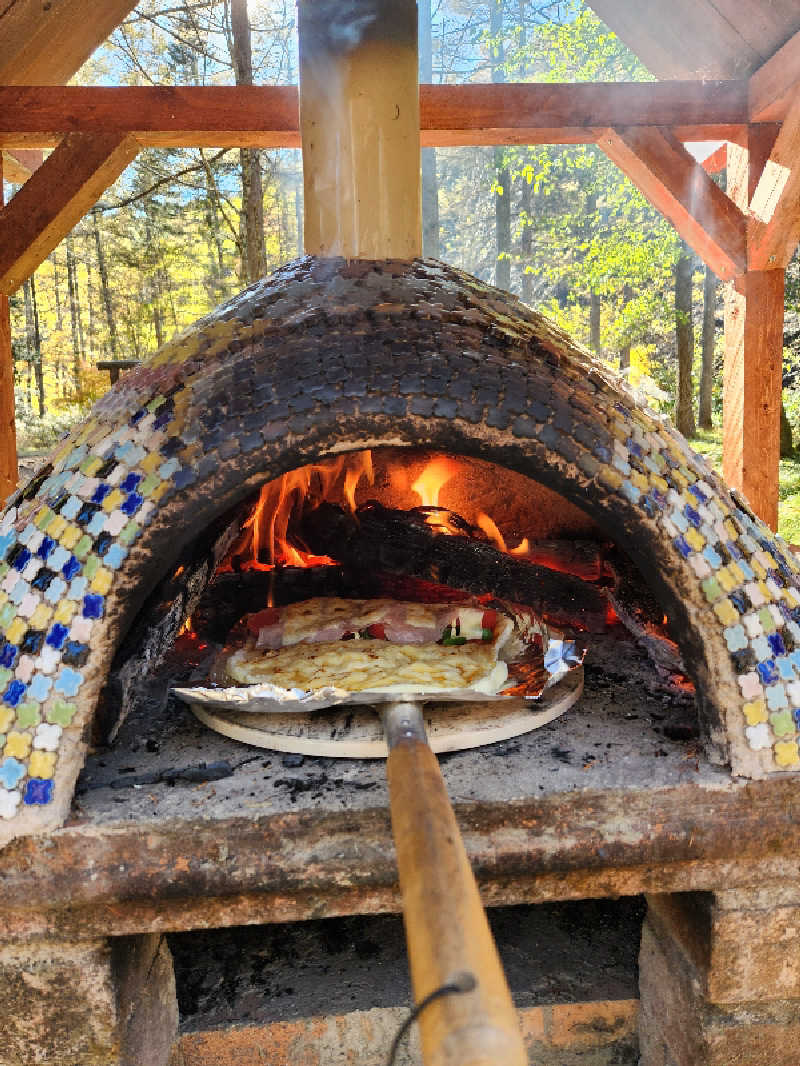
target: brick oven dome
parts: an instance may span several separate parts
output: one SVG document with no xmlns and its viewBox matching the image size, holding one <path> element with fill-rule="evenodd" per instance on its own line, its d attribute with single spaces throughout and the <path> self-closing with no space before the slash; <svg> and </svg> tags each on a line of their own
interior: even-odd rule
<svg viewBox="0 0 800 1066">
<path fill-rule="evenodd" d="M 744 777 L 800 769 L 797 734 L 800 700 L 800 586 L 797 561 L 783 542 L 763 526 L 664 420 L 636 402 L 625 384 L 544 318 L 506 294 L 436 261 L 351 262 L 305 258 L 292 262 L 202 319 L 110 390 L 23 489 L 10 498 L 0 523 L 0 628 L 0 731 L 5 737 L 0 766 L 0 840 L 52 828 L 66 818 L 100 694 L 116 649 L 150 591 L 201 530 L 252 494 L 262 482 L 328 455 L 381 445 L 422 447 L 480 458 L 532 477 L 576 503 L 596 520 L 635 561 L 670 616 L 697 693 L 710 755 Z"/>
</svg>

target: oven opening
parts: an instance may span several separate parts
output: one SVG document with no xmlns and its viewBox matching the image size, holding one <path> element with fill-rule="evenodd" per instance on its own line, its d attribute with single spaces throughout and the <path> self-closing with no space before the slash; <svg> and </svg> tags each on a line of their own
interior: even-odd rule
<svg viewBox="0 0 800 1066">
<path fill-rule="evenodd" d="M 116 789 L 143 783 L 166 771 L 137 765 L 149 749 L 162 749 L 161 728 L 179 744 L 200 740 L 195 764 L 198 783 L 248 759 L 247 748 L 227 748 L 225 757 L 209 757 L 216 744 L 231 744 L 209 732 L 220 727 L 220 718 L 201 710 L 199 723 L 172 690 L 233 683 L 219 674 L 219 658 L 242 637 L 265 632 L 267 616 L 292 604 L 340 599 L 425 604 L 513 604 L 530 610 L 549 635 L 585 651 L 582 697 L 548 732 L 558 759 L 576 759 L 584 775 L 616 750 L 618 740 L 593 741 L 575 756 L 568 754 L 578 739 L 571 724 L 576 713 L 591 731 L 598 706 L 611 723 L 617 716 L 624 732 L 635 722 L 648 722 L 640 743 L 681 746 L 682 758 L 699 759 L 699 735 L 693 688 L 663 609 L 636 567 L 591 516 L 544 484 L 483 459 L 423 449 L 380 447 L 349 452 L 299 467 L 267 482 L 199 535 L 147 600 L 118 651 L 103 694 L 95 740 L 99 753 L 120 748 L 138 756 L 136 772 L 116 783 Z M 287 721 L 285 716 L 221 716 L 227 736 L 282 753 L 284 759 L 322 752 L 325 758 L 380 755 L 381 722 L 365 708 L 333 707 Z M 519 720 L 482 737 L 482 744 L 506 746 L 532 726 Z M 653 705 L 643 716 L 641 694 Z M 453 728 L 464 734 L 463 718 Z"/>
</svg>

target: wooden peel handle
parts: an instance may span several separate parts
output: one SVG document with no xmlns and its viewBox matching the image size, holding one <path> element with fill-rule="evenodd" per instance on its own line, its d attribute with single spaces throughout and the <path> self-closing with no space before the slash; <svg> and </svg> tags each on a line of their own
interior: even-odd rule
<svg viewBox="0 0 800 1066">
<path fill-rule="evenodd" d="M 387 765 L 393 833 L 395 841 L 414 998 L 418 1004 L 435 990 L 464 974 L 472 974 L 477 984 L 472 991 L 446 994 L 428 1005 L 418 1017 L 424 1066 L 527 1066 L 527 1057 L 520 1030 L 519 1022 L 435 755 L 424 741 L 414 737 L 402 737 L 391 748 Z"/>
</svg>

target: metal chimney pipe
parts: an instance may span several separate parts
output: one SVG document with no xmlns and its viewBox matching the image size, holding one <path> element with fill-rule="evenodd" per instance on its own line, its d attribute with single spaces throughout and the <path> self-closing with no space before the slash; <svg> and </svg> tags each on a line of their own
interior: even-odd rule
<svg viewBox="0 0 800 1066">
<path fill-rule="evenodd" d="M 299 0 L 300 122 L 304 172 L 304 236 L 306 253 L 319 256 L 372 259 L 412 259 L 421 255 L 420 174 L 417 9 L 414 0 Z"/>
</svg>

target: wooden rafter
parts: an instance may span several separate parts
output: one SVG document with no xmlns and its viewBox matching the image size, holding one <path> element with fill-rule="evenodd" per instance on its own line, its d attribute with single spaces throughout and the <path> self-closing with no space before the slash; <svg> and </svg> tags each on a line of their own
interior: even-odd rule
<svg viewBox="0 0 800 1066">
<path fill-rule="evenodd" d="M 666 129 L 641 127 L 605 130 L 597 142 L 608 156 L 634 183 L 659 211 L 671 221 L 679 233 L 721 280 L 729 280 L 746 270 L 745 234 L 746 230 L 745 216 L 717 185 L 676 138 Z"/>
<path fill-rule="evenodd" d="M 800 94 L 798 94 L 783 122 L 750 200 L 747 242 L 749 270 L 765 270 L 783 268 L 788 264 L 800 239 Z"/>
<path fill-rule="evenodd" d="M 800 31 L 792 37 L 750 77 L 748 88 L 750 121 L 754 123 L 781 121 L 800 90 Z"/>
<path fill-rule="evenodd" d="M 686 83 L 420 85 L 421 135 L 422 144 L 572 143 L 576 141 L 593 142 L 600 127 L 636 124 L 670 126 L 685 140 L 740 139 L 747 122 L 747 100 L 745 83 Z M 298 99 L 295 87 L 70 87 L 58 88 L 0 86 L 0 147 L 53 147 L 67 131 L 133 133 L 143 147 L 229 146 L 299 147 Z"/>
<path fill-rule="evenodd" d="M 59 0 L 13 0 L 0 5 L 0 85 L 60 85 L 68 81 L 90 55 L 111 33 L 136 5 L 134 0 Z"/>
<path fill-rule="evenodd" d="M 0 293 L 10 295 L 27 278 L 92 206 L 103 192 L 135 157 L 139 149 L 136 140 L 129 135 L 113 132 L 102 134 L 68 134 L 56 149 L 0 212 Z"/>
</svg>

